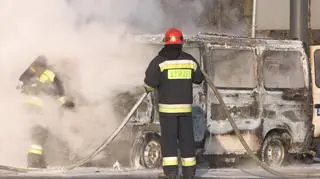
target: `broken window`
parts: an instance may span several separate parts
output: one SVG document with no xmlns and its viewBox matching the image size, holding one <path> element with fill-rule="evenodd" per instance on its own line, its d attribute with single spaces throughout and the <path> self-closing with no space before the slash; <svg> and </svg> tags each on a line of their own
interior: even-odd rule
<svg viewBox="0 0 320 179">
<path fill-rule="evenodd" d="M 256 60 L 253 51 L 249 50 L 231 49 L 212 49 L 209 56 L 207 56 L 206 63 L 206 69 L 213 82 L 217 87 L 224 88 L 255 88 L 257 84 L 256 66 Z"/>
<path fill-rule="evenodd" d="M 303 69 L 301 61 L 301 56 L 300 52 L 290 51 L 265 51 L 263 55 L 264 62 L 263 69 L 264 80 L 264 84 L 267 89 L 274 89 L 281 88 L 279 89 L 296 88 L 303 88 L 305 83 L 304 82 L 304 76 Z"/>
<path fill-rule="evenodd" d="M 315 76 L 315 83 L 318 88 L 320 88 L 320 50 L 316 50 L 314 54 L 314 60 Z"/>
</svg>

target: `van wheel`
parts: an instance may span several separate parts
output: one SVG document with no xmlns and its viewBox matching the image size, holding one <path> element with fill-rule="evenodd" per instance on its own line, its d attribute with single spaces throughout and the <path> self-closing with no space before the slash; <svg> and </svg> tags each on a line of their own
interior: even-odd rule
<svg viewBox="0 0 320 179">
<path fill-rule="evenodd" d="M 137 140 L 134 145 L 131 154 L 131 166 L 135 168 L 150 168 L 148 169 L 155 168 L 159 168 L 161 165 L 162 157 L 161 152 L 160 137 L 154 134 L 148 134 L 144 137 L 142 137 Z"/>
<path fill-rule="evenodd" d="M 290 135 L 286 133 L 272 133 L 266 137 L 263 143 L 261 151 L 261 160 L 270 166 L 280 166 L 285 165 L 288 160 L 289 156 L 288 151 L 289 144 L 288 141 L 289 141 L 286 137 Z"/>
</svg>

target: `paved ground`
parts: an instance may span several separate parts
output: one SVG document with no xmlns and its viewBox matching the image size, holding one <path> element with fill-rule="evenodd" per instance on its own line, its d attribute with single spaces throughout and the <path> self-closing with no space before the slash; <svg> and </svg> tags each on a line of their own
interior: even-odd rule
<svg viewBox="0 0 320 179">
<path fill-rule="evenodd" d="M 58 178 L 69 179 L 82 179 L 86 178 L 99 179 L 105 178 L 124 179 L 156 179 L 161 170 L 140 170 L 124 169 L 117 171 L 111 169 L 93 168 L 78 168 L 71 171 L 54 170 L 46 171 L 35 171 L 23 174 L 13 173 L 15 172 L 0 171 L 0 178 L 6 178 L 41 179 L 49 178 L 50 179 Z M 247 167 L 243 168 L 239 167 L 237 168 L 206 169 L 204 168 L 197 170 L 197 178 L 204 178 L 208 179 L 212 178 L 216 179 L 217 178 L 232 179 L 236 178 L 239 179 L 246 178 L 250 179 L 259 178 L 284 178 L 278 175 L 278 177 L 266 172 L 262 169 L 258 167 Z M 319 172 L 319 179 L 320 177 L 320 164 L 314 164 L 310 165 L 296 165 L 282 168 L 277 171 L 291 174 L 295 173 L 304 174 L 302 173 L 314 174 L 315 172 Z M 307 177 L 300 176 L 296 178 L 309 178 Z"/>
</svg>

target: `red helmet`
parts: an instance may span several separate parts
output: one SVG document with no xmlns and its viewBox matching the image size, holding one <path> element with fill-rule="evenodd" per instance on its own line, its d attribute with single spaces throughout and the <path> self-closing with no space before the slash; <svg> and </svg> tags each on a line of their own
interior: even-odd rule
<svg viewBox="0 0 320 179">
<path fill-rule="evenodd" d="M 171 28 L 169 29 L 165 32 L 165 36 L 163 40 L 167 46 L 168 43 L 169 44 L 183 44 L 184 42 L 183 35 L 181 31 L 175 28 Z"/>
</svg>

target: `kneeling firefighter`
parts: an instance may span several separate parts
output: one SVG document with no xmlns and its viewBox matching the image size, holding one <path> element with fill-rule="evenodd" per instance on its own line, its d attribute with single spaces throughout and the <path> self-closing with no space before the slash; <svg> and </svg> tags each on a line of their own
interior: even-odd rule
<svg viewBox="0 0 320 179">
<path fill-rule="evenodd" d="M 32 113 L 32 117 L 44 118 L 43 114 L 43 110 L 45 103 L 45 97 L 47 96 L 52 97 L 62 106 L 69 109 L 73 109 L 75 105 L 72 101 L 66 99 L 63 85 L 61 81 L 55 72 L 47 64 L 47 59 L 43 56 L 39 56 L 22 74 L 19 79 L 20 83 L 18 88 L 25 98 L 24 103 L 28 111 Z M 45 126 L 37 124 L 32 127 L 31 132 L 31 144 L 27 156 L 27 164 L 29 168 L 46 168 L 47 166 L 45 159 L 45 155 L 43 147 L 46 140 L 48 136 L 48 132 Z"/>
<path fill-rule="evenodd" d="M 193 131 L 192 114 L 193 90 L 192 83 L 199 84 L 204 80 L 204 78 L 198 63 L 193 56 L 183 51 L 182 48 L 184 41 L 182 31 L 171 27 L 165 34 L 164 40 L 165 44 L 164 48 L 159 53 L 150 63 L 146 70 L 144 83 L 146 91 L 150 92 L 154 90 L 157 92 L 161 133 L 162 164 L 165 176 L 160 175 L 159 178 L 168 178 L 173 179 L 178 178 L 178 145 L 181 152 L 181 161 L 183 178 L 188 179 L 194 178 L 196 165 L 194 135 Z"/>
</svg>

